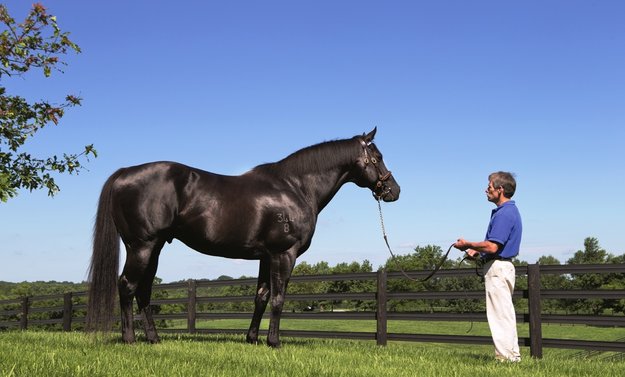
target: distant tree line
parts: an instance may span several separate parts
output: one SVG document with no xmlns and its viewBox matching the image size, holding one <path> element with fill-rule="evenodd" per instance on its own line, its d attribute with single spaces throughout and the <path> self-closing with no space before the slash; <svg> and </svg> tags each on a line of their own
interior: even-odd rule
<svg viewBox="0 0 625 377">
<path fill-rule="evenodd" d="M 25 282 L 15 283 L 0 281 L 0 300 L 17 298 L 31 296 L 39 296 L 61 294 L 71 292 L 85 291 L 87 288 L 87 282 L 78 283 L 68 282 L 46 281 Z"/>
<path fill-rule="evenodd" d="M 288 300 L 288 295 L 305 294 L 375 292 L 375 281 L 347 280 L 348 281 L 293 282 L 289 285 L 285 311 L 373 310 L 376 304 L 372 301 L 322 300 L 306 302 Z M 625 289 L 625 273 L 599 274 L 542 275 L 541 282 L 543 289 L 562 290 Z M 484 289 L 483 281 L 478 275 L 463 277 L 435 277 L 423 283 L 402 278 L 388 280 L 388 290 L 393 292 L 436 291 L 479 291 Z M 583 299 L 544 300 L 542 306 L 544 312 L 570 314 L 625 314 L 625 300 Z M 387 308 L 392 311 L 443 312 L 479 312 L 485 310 L 483 300 L 466 299 L 415 300 L 390 300 Z M 39 296 L 87 290 L 87 283 L 53 282 L 38 282 L 15 283 L 0 282 L 0 300 L 29 296 Z M 390 271 L 433 270 L 445 254 L 439 245 L 416 246 L 413 253 L 390 258 L 380 267 Z M 367 260 L 360 262 L 342 263 L 332 266 L 323 261 L 313 264 L 302 262 L 296 265 L 293 275 L 320 275 L 373 272 L 373 265 Z M 584 239 L 584 249 L 576 252 L 565 264 L 594 264 L 625 263 L 625 255 L 615 256 L 601 248 L 597 239 L 591 237 Z M 197 296 L 253 296 L 256 288 L 255 282 L 247 285 L 204 287 L 198 288 Z M 240 300 L 226 303 L 200 303 L 198 312 L 236 312 L 253 310 L 253 300 Z M 179 290 L 154 290 L 153 300 L 187 296 L 186 288 Z M 182 304 L 155 305 L 155 311 L 162 314 L 184 312 L 187 308 Z M 473 262 L 459 258 L 446 260 L 442 269 L 466 268 L 473 267 Z M 542 265 L 562 264 L 554 256 L 543 256 L 537 262 Z M 518 275 L 516 289 L 527 289 L 527 277 Z M 515 302 L 519 310 L 525 310 L 526 305 L 521 298 Z M 515 265 L 528 265 L 524 260 L 514 260 Z M 234 278 L 223 275 L 215 280 L 228 280 Z M 52 314 L 50 318 L 60 318 L 62 313 Z M 157 276 L 155 284 L 162 283 Z"/>
<path fill-rule="evenodd" d="M 580 290 L 625 289 L 625 273 L 604 274 L 542 275 L 541 280 L 542 288 L 552 290 Z M 404 278 L 389 280 L 387 290 L 395 292 L 434 291 L 479 291 L 484 289 L 483 279 L 477 275 L 466 277 L 450 277 L 440 278 L 435 276 L 426 282 L 413 281 Z M 542 304 L 544 312 L 589 314 L 620 313 L 625 314 L 625 298 L 620 300 L 588 299 L 568 299 L 546 300 Z M 442 300 L 392 300 L 387 304 L 390 311 L 421 311 L 472 312 L 485 310 L 483 300 L 462 299 Z M 385 265 L 380 267 L 390 271 L 433 270 L 441 261 L 446 252 L 441 247 L 433 245 L 417 246 L 411 254 L 397 256 L 386 261 Z M 616 264 L 625 263 L 625 254 L 616 256 L 601 248 L 598 240 L 592 236 L 584 239 L 584 249 L 576 252 L 564 264 Z M 375 291 L 374 281 L 340 281 L 339 282 L 301 283 L 289 287 L 289 293 L 352 292 Z M 342 263 L 333 268 L 323 261 L 311 266 L 304 262 L 296 266 L 294 275 L 332 274 L 350 272 L 373 272 L 371 263 L 366 260 L 361 264 L 354 262 L 350 264 Z M 474 267 L 474 262 L 461 257 L 449 259 L 443 264 L 442 269 Z M 373 303 L 348 303 L 334 302 L 330 305 L 348 305 L 353 310 L 368 309 Z M 541 265 L 561 265 L 560 261 L 552 256 L 543 256 L 536 262 Z M 516 289 L 527 289 L 527 277 L 517 276 Z M 515 300 L 519 310 L 524 310 L 526 303 L 521 300 Z M 521 266 L 529 264 L 521 259 L 515 259 L 515 265 Z M 328 303 L 310 303 L 310 305 L 328 307 Z"/>
</svg>

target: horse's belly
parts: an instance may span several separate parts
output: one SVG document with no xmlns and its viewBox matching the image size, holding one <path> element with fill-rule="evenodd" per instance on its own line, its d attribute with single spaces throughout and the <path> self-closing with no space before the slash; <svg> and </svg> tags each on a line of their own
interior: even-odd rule
<svg viewBox="0 0 625 377">
<path fill-rule="evenodd" d="M 256 248 L 245 247 L 241 246 L 221 245 L 204 240 L 204 241 L 187 239 L 180 237 L 175 237 L 191 248 L 203 254 L 207 255 L 216 256 L 234 259 L 256 260 L 260 259 L 265 253 Z"/>
</svg>

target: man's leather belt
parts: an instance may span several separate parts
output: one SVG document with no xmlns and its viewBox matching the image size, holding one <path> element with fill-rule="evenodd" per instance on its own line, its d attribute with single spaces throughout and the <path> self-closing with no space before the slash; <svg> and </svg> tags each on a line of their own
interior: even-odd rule
<svg viewBox="0 0 625 377">
<path fill-rule="evenodd" d="M 483 262 L 486 263 L 494 260 L 507 261 L 512 261 L 513 258 L 509 258 L 498 256 L 500 255 L 496 255 L 491 257 L 492 256 L 485 257 L 483 258 Z"/>
</svg>

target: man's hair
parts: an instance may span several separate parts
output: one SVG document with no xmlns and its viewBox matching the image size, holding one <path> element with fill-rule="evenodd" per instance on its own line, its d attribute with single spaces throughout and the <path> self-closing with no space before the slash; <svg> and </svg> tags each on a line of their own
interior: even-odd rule
<svg viewBox="0 0 625 377">
<path fill-rule="evenodd" d="M 498 171 L 500 172 L 495 172 L 489 175 L 489 180 L 492 184 L 495 189 L 501 187 L 502 187 L 504 191 L 504 195 L 507 199 L 512 198 L 516 190 L 516 181 L 513 173 Z"/>
</svg>

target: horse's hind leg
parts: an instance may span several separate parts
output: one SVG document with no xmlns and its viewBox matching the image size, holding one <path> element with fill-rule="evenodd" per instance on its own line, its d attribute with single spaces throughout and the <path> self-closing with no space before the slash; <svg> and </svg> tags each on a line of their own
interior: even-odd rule
<svg viewBox="0 0 625 377">
<path fill-rule="evenodd" d="M 247 334 L 246 341 L 249 343 L 258 344 L 259 327 L 269 299 L 269 261 L 265 259 L 261 259 L 260 264 L 258 278 L 257 289 L 254 302 L 255 306 L 253 317 Z"/>
<path fill-rule="evenodd" d="M 124 268 L 118 282 L 118 287 L 120 298 L 122 334 L 122 340 L 127 343 L 135 343 L 135 337 L 134 330 L 133 300 L 136 296 L 140 310 L 149 307 L 149 297 L 151 293 L 151 284 L 155 274 L 158 256 L 162 242 L 158 248 L 155 244 L 142 245 L 141 247 L 130 247 L 126 245 L 127 254 L 126 261 Z M 154 324 L 150 313 L 146 315 L 146 310 L 141 310 L 144 314 L 144 323 L 148 322 L 150 328 L 154 328 Z M 154 337 L 151 338 L 145 331 L 149 341 L 153 341 Z M 149 280 L 149 288 L 145 289 L 147 280 Z"/>
<path fill-rule="evenodd" d="M 128 279 L 125 272 L 120 277 L 118 283 L 118 288 L 120 300 L 121 318 L 121 322 L 122 340 L 126 343 L 135 343 L 135 338 L 133 320 L 133 312 L 132 307 L 136 285 L 133 285 Z M 128 260 L 125 265 L 128 266 Z M 126 270 L 125 266 L 124 270 Z"/>
<path fill-rule="evenodd" d="M 161 244 L 159 248 L 153 251 L 147 268 L 137 288 L 136 296 L 138 308 L 142 315 L 145 334 L 148 342 L 153 343 L 158 343 L 159 340 L 155 324 L 152 316 L 152 312 L 150 304 L 152 290 L 154 278 L 156 274 L 158 262 L 158 258 L 160 253 Z"/>
</svg>

